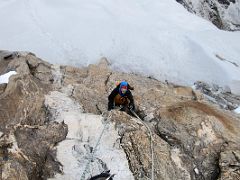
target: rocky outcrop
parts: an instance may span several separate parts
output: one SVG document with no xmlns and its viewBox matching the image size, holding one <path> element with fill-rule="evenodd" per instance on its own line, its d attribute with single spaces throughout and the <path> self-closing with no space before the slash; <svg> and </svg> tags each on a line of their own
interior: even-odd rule
<svg viewBox="0 0 240 180">
<path fill-rule="evenodd" d="M 154 79 L 134 74 L 129 74 L 118 72 L 114 72 L 108 67 L 109 63 L 104 57 L 98 65 L 93 65 L 83 68 L 51 65 L 41 60 L 29 53 L 19 53 L 18 56 L 0 61 L 4 66 L 0 72 L 2 74 L 14 69 L 18 74 L 11 77 L 9 83 L 2 86 L 0 97 L 1 124 L 0 128 L 1 134 L 0 142 L 2 179 L 13 179 L 17 177 L 24 179 L 68 178 L 77 179 L 87 179 L 111 170 L 114 179 L 146 179 L 150 178 L 161 179 L 234 179 L 240 178 L 239 162 L 240 156 L 239 152 L 240 138 L 240 118 L 229 110 L 220 108 L 216 100 L 213 104 L 201 91 L 186 87 L 160 82 Z M 143 121 L 139 120 L 131 114 L 116 110 L 107 111 L 107 97 L 115 86 L 115 82 L 126 79 L 134 88 L 133 94 L 136 106 L 136 113 Z"/>
<path fill-rule="evenodd" d="M 10 70 L 15 70 L 18 74 L 11 77 L 8 84 L 1 84 L 2 88 L 0 95 L 0 120 L 1 124 L 0 129 L 2 133 L 0 141 L 1 161 L 1 167 L 2 179 L 45 179 L 52 174 L 53 171 L 59 171 L 59 163 L 55 159 L 55 150 L 51 149 L 59 142 L 66 138 L 67 130 L 67 126 L 63 123 L 50 122 L 47 109 L 44 106 L 44 95 L 48 93 L 52 88 L 52 82 L 51 65 L 41 60 L 31 53 L 19 53 L 17 56 L 13 55 L 12 58 L 3 58 L 0 60 L 1 64 L 1 68 L 0 75 Z"/>
<path fill-rule="evenodd" d="M 177 2 L 181 3 L 187 10 L 200 16 L 210 21 L 219 28 L 221 29 L 233 31 L 240 30 L 240 13 L 239 15 L 240 9 L 240 2 L 235 0 L 201 0 L 197 1 L 193 0 L 177 0 Z"/>
<path fill-rule="evenodd" d="M 194 89 L 200 91 L 205 97 L 207 99 L 211 102 L 214 103 L 224 109 L 232 111 L 233 110 L 239 107 L 240 103 L 240 96 L 231 93 L 231 89 L 228 86 L 224 87 L 219 87 L 219 86 L 215 84 L 211 85 L 207 83 L 199 81 L 194 83 Z"/>
</svg>

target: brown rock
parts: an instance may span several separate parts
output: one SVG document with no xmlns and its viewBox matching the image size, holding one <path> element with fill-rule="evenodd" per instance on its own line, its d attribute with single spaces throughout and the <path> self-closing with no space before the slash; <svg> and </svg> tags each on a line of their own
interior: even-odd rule
<svg viewBox="0 0 240 180">
<path fill-rule="evenodd" d="M 28 180 L 28 178 L 25 170 L 23 166 L 16 161 L 10 161 L 6 163 L 5 163 L 2 168 L 2 180 L 17 180 L 15 179 L 22 180 Z"/>
<path fill-rule="evenodd" d="M 5 90 L 7 86 L 7 84 L 0 84 L 0 94 L 2 94 Z"/>
<path fill-rule="evenodd" d="M 239 178 L 239 160 L 240 130 L 239 117 L 229 111 L 221 109 L 217 105 L 205 100 L 202 92 L 195 93 L 191 88 L 174 85 L 168 85 L 151 78 L 144 77 L 139 75 L 115 72 L 108 68 L 109 63 L 106 58 L 102 59 L 98 65 L 91 65 L 82 69 L 68 66 L 53 66 L 39 59 L 35 56 L 27 53 L 14 58 L 4 67 L 17 70 L 18 74 L 12 77 L 0 95 L 1 124 L 0 129 L 4 134 L 0 140 L 0 147 L 2 159 L 8 159 L 1 162 L 1 167 L 5 167 L 6 174 L 17 175 L 31 179 L 52 177 L 57 172 L 61 172 L 61 165 L 56 159 L 55 144 L 66 138 L 67 128 L 64 123 L 53 122 L 51 116 L 57 117 L 59 109 L 55 113 L 49 114 L 48 107 L 44 106 L 45 95 L 53 90 L 65 93 L 70 98 L 81 105 L 84 111 L 88 113 L 111 115 L 110 123 L 114 123 L 120 137 L 120 144 L 126 154 L 130 169 L 136 179 L 144 179 L 151 178 L 153 172 L 155 179 L 214 179 Z M 115 110 L 107 113 L 107 98 L 112 89 L 116 87 L 115 82 L 121 80 L 126 80 L 134 87 L 132 91 L 137 109 L 137 114 L 143 119 L 145 123 L 126 113 Z M 151 129 L 152 139 L 148 127 Z"/>
<path fill-rule="evenodd" d="M 50 64 L 39 59 L 31 53 L 19 53 L 19 55 L 7 60 L 4 66 L 5 70 L 15 70 L 18 74 L 11 77 L 8 84 L 1 85 L 0 102 L 0 131 L 4 132 L 5 135 L 0 138 L 0 143 L 2 178 L 5 179 L 45 179 L 46 177 L 53 176 L 53 173 L 59 169 L 59 163 L 55 161 L 52 147 L 57 143 L 65 138 L 67 133 L 67 129 L 66 125 L 53 122 L 49 122 L 49 116 L 46 108 L 44 105 L 44 96 L 53 88 L 51 80 L 53 78 Z"/>
<path fill-rule="evenodd" d="M 221 170 L 222 173 L 220 178 L 218 178 L 222 180 L 225 179 L 234 180 L 239 178 L 240 174 L 240 153 L 239 148 L 235 149 L 229 149 L 221 153 L 221 154 L 220 158 L 219 163 Z"/>
</svg>

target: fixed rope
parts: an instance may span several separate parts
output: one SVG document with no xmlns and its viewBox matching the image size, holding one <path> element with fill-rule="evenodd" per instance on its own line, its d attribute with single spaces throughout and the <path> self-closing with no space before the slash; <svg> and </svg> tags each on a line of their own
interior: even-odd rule
<svg viewBox="0 0 240 180">
<path fill-rule="evenodd" d="M 85 167 L 82 175 L 80 179 L 80 180 L 84 180 L 86 179 L 85 177 L 87 172 L 88 172 L 90 165 L 90 164 L 94 157 L 94 155 L 100 142 L 103 135 L 105 131 L 107 126 L 107 122 L 105 122 L 103 129 L 99 137 L 98 138 L 94 148 L 91 154 Z M 106 118 L 108 119 L 112 116 L 110 115 Z"/>
<path fill-rule="evenodd" d="M 136 122 L 139 123 L 146 127 L 148 129 L 149 133 L 150 144 L 151 154 L 151 159 L 152 163 L 151 168 L 151 180 L 154 180 L 154 154 L 153 143 L 153 139 L 152 132 L 149 126 L 143 121 L 142 120 L 131 108 L 130 110 L 131 112 L 139 121 Z"/>
<path fill-rule="evenodd" d="M 146 127 L 149 132 L 148 131 L 150 141 L 151 157 L 151 180 L 154 180 L 154 156 L 153 139 L 152 132 L 149 126 L 143 121 L 142 120 L 134 111 L 130 109 L 131 113 L 140 121 L 135 121 L 138 123 Z M 85 167 L 82 175 L 80 179 L 81 180 L 85 180 L 86 173 L 88 172 L 90 166 L 90 162 L 93 160 L 95 152 L 96 152 L 98 146 L 105 131 L 107 126 L 107 123 L 105 123 L 102 131 L 99 137 L 91 154 Z M 110 114 L 107 118 L 108 119 L 110 118 Z"/>
</svg>

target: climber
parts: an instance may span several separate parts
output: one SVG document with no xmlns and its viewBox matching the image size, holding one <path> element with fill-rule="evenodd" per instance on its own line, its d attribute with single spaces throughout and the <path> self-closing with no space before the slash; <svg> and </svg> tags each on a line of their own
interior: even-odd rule
<svg viewBox="0 0 240 180">
<path fill-rule="evenodd" d="M 115 106 L 119 106 L 121 111 L 128 111 L 128 109 L 135 111 L 134 99 L 133 98 L 132 94 L 130 90 L 134 90 L 134 88 L 129 85 L 126 81 L 122 81 L 122 82 L 118 84 L 116 88 L 112 91 L 108 98 L 108 110 L 114 109 Z"/>
</svg>

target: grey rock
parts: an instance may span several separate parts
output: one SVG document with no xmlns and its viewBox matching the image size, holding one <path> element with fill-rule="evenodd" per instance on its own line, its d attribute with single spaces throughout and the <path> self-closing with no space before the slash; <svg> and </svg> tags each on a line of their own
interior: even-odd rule
<svg viewBox="0 0 240 180">
<path fill-rule="evenodd" d="M 227 86 L 223 87 L 223 88 L 218 86 L 218 88 L 216 88 L 216 85 L 212 85 L 212 86 L 204 82 L 199 81 L 194 83 L 195 89 L 201 91 L 201 93 L 203 93 L 208 100 L 218 105 L 222 108 L 229 110 L 233 110 L 237 108 L 239 106 L 240 102 L 240 96 L 235 94 L 233 94 L 231 93 L 231 89 Z"/>
<path fill-rule="evenodd" d="M 231 93 L 231 90 L 229 86 L 224 86 L 222 92 L 223 93 Z"/>
<path fill-rule="evenodd" d="M 229 179 L 231 180 L 238 179 L 240 174 L 240 152 L 238 147 L 233 148 L 231 147 L 235 145 L 231 145 L 230 148 L 228 144 L 227 144 L 224 151 L 222 153 L 221 151 L 219 162 L 221 169 L 222 174 L 220 178 L 221 179 Z"/>
<path fill-rule="evenodd" d="M 232 31 L 236 31 L 240 30 L 240 20 L 239 9 L 240 11 L 239 1 L 231 0 L 201 0 L 197 1 L 193 0 L 175 0 L 180 3 L 189 11 L 210 21 L 219 28 L 222 29 Z"/>
</svg>

